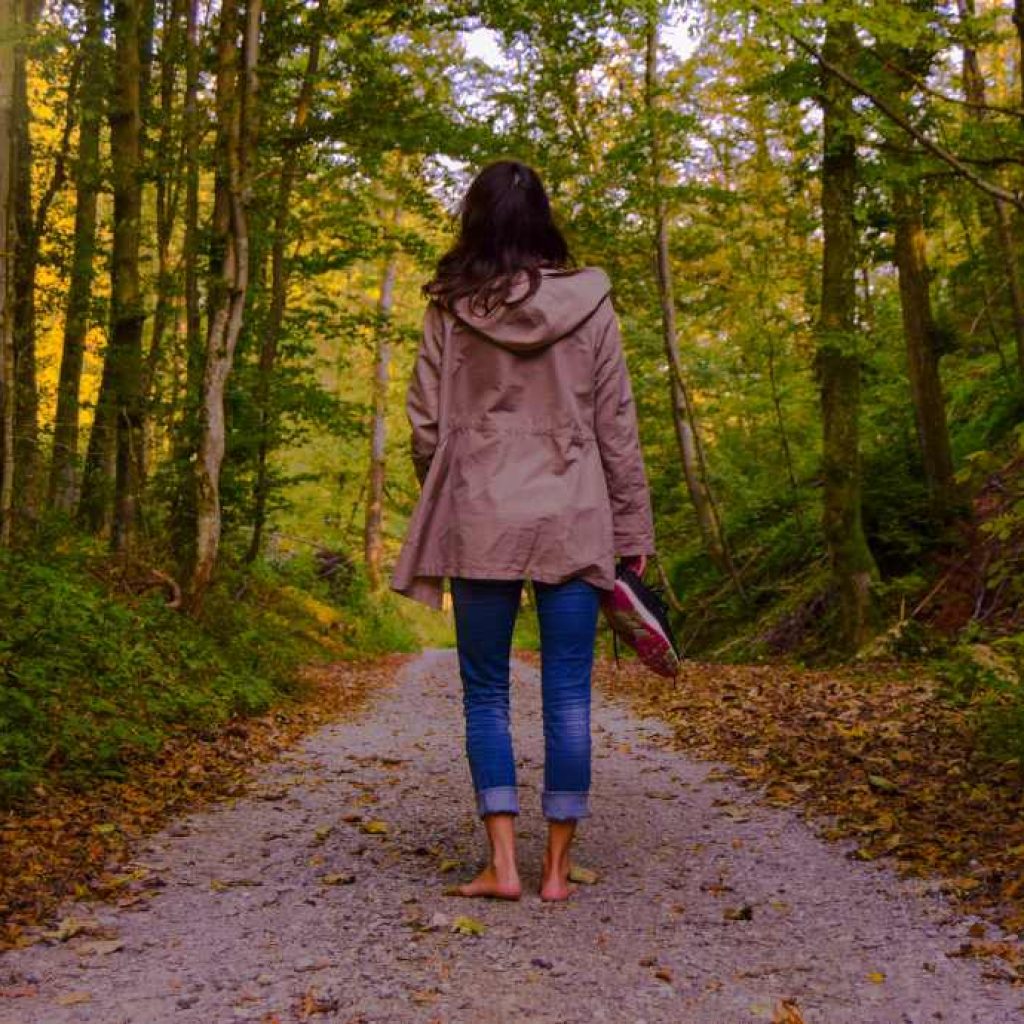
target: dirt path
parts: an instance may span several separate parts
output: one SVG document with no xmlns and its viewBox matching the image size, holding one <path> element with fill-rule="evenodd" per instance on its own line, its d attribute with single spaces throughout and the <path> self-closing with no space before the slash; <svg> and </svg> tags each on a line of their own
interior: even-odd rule
<svg viewBox="0 0 1024 1024">
<path fill-rule="evenodd" d="M 541 757 L 537 671 L 517 662 L 516 725 L 523 799 L 524 865 L 529 894 L 517 905 L 461 900 L 442 895 L 444 886 L 471 874 L 482 851 L 464 761 L 457 670 L 453 652 L 431 651 L 411 664 L 368 716 L 316 732 L 288 757 L 257 771 L 250 796 L 193 814 L 151 838 L 138 852 L 141 881 L 154 895 L 127 907 L 69 906 L 64 914 L 87 920 L 86 931 L 66 941 L 14 951 L 0 961 L 0 1024 L 135 1024 L 316 1021 L 463 1024 L 605 1022 L 612 1024 L 749 1024 L 770 1021 L 779 999 L 795 1000 L 807 1024 L 1007 1024 L 1024 1021 L 1024 992 L 985 978 L 985 964 L 947 956 L 965 940 L 970 922 L 953 918 L 941 898 L 896 880 L 886 868 L 850 861 L 841 847 L 823 845 L 790 811 L 765 808 L 714 768 L 665 749 L 664 727 L 599 698 L 595 706 L 594 816 L 582 828 L 578 860 L 601 876 L 564 906 L 542 905 L 534 893 L 542 832 L 539 804 Z M 479 936 L 452 929 L 467 914 L 486 929 Z"/>
</svg>

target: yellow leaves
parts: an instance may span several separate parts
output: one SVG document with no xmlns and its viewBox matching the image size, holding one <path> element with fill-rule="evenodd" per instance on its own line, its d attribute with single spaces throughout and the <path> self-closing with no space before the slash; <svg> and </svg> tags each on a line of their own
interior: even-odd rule
<svg viewBox="0 0 1024 1024">
<path fill-rule="evenodd" d="M 868 972 L 866 976 L 868 981 L 874 984 L 883 984 L 886 980 L 886 973 L 879 971 Z"/>
<path fill-rule="evenodd" d="M 486 926 L 482 923 L 474 918 L 467 916 L 459 916 L 452 920 L 451 929 L 453 933 L 469 936 L 480 936 L 486 933 Z"/>
<path fill-rule="evenodd" d="M 389 831 L 389 827 L 387 823 L 378 819 L 374 819 L 360 824 L 360 830 L 369 835 L 386 835 Z"/>
<path fill-rule="evenodd" d="M 320 880 L 323 885 L 332 886 L 348 885 L 355 883 L 355 874 L 344 872 L 338 872 L 336 873 L 329 873 L 322 876 Z"/>
<path fill-rule="evenodd" d="M 333 830 L 333 826 L 330 824 L 322 824 L 324 825 L 317 826 L 314 831 L 314 841 L 317 843 L 322 843 L 329 837 Z"/>
<path fill-rule="evenodd" d="M 569 877 L 569 881 L 574 883 L 586 885 L 594 885 L 599 881 L 600 875 L 595 871 L 575 864 L 570 866 Z"/>
</svg>

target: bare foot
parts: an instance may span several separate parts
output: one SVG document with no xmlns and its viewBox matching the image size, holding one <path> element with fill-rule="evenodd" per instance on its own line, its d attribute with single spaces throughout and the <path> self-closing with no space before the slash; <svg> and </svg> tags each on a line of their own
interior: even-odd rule
<svg viewBox="0 0 1024 1024">
<path fill-rule="evenodd" d="M 493 865 L 489 865 L 472 881 L 455 887 L 450 890 L 451 894 L 466 897 L 478 897 L 511 900 L 519 900 L 521 896 L 521 883 L 515 870 L 499 874 Z"/>
<path fill-rule="evenodd" d="M 540 897 L 543 901 L 558 902 L 567 900 L 576 887 L 569 884 L 568 880 L 570 868 L 568 857 L 558 861 L 552 861 L 550 853 L 545 853 L 540 890 Z"/>
</svg>

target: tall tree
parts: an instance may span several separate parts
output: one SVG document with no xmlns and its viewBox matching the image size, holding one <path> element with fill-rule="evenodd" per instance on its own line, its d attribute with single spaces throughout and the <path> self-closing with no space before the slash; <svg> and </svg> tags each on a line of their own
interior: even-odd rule
<svg viewBox="0 0 1024 1024">
<path fill-rule="evenodd" d="M 942 383 L 939 372 L 939 351 L 938 332 L 932 309 L 927 248 L 920 181 L 895 178 L 891 185 L 894 226 L 895 261 L 897 266 L 910 387 L 922 463 L 934 510 L 939 521 L 947 518 L 954 508 L 955 492 L 953 463 Z M 897 173 L 906 173 L 907 167 L 900 167 Z"/>
<path fill-rule="evenodd" d="M 180 64 L 184 54 L 185 0 L 170 0 L 165 9 L 159 58 L 159 117 L 154 159 L 155 224 L 156 258 L 155 298 L 149 347 L 144 361 L 142 391 L 147 410 L 146 429 L 151 436 L 155 425 L 153 413 L 154 386 L 165 355 L 164 337 L 174 315 L 174 289 L 176 277 L 172 270 L 172 243 L 182 195 L 184 170 L 176 123 L 177 84 Z M 152 442 L 146 446 L 147 463 Z"/>
<path fill-rule="evenodd" d="M 14 39 L 18 24 L 18 0 L 0 0 L 0 547 L 11 544 L 12 532 L 14 481 L 15 374 L 14 365 L 14 253 L 17 237 L 14 201 L 18 163 L 16 153 L 15 71 L 16 67 Z"/>
<path fill-rule="evenodd" d="M 290 138 L 286 139 L 278 177 L 273 218 L 270 260 L 271 290 L 269 311 L 261 331 L 256 392 L 258 431 L 254 493 L 253 528 L 247 558 L 251 562 L 257 558 L 261 549 L 270 493 L 269 461 L 275 416 L 272 407 L 272 381 L 278 358 L 286 308 L 289 271 L 286 250 L 293 218 L 292 202 L 303 138 L 308 126 L 319 70 L 327 0 L 320 0 L 314 20 L 305 69 L 299 89 L 291 122 Z"/>
<path fill-rule="evenodd" d="M 687 488 L 706 550 L 717 567 L 731 576 L 738 585 L 739 581 L 724 535 L 720 516 L 707 479 L 706 459 L 696 422 L 696 418 L 679 351 L 670 248 L 670 214 L 666 208 L 661 129 L 659 121 L 658 18 L 655 13 L 648 21 L 646 35 L 645 98 L 650 153 L 650 185 L 655 257 L 664 347 L 668 362 L 671 405 L 675 432 Z"/>
<path fill-rule="evenodd" d="M 233 0 L 222 4 L 218 57 L 217 97 L 218 153 L 213 230 L 219 251 L 217 273 L 211 282 L 200 422 L 200 436 L 195 469 L 197 501 L 195 559 L 189 586 L 189 607 L 197 612 L 214 573 L 221 537 L 220 477 L 226 444 L 224 396 L 244 315 L 249 279 L 249 232 L 247 212 L 250 194 L 261 11 L 261 0 L 250 0 L 245 4 L 240 67 L 237 40 L 241 12 Z"/>
<path fill-rule="evenodd" d="M 873 630 L 871 584 L 877 570 L 863 530 L 859 435 L 861 392 L 861 371 L 857 340 L 856 309 L 857 240 L 855 222 L 855 192 L 857 180 L 857 158 L 853 93 L 837 76 L 825 74 L 822 85 L 823 145 L 821 180 L 821 209 L 823 248 L 820 311 L 816 327 L 817 341 L 816 361 L 820 384 L 823 431 L 823 528 L 839 599 L 840 641 L 845 651 L 854 652 L 866 642 Z M 829 19 L 823 53 L 832 65 L 849 70 L 855 59 L 858 45 L 855 28 L 849 20 Z"/>
<path fill-rule="evenodd" d="M 370 436 L 370 452 L 364 532 L 364 558 L 371 587 L 375 590 L 381 587 L 382 575 L 384 490 L 386 478 L 386 439 L 392 322 L 395 286 L 397 274 L 397 255 L 393 252 L 386 257 L 381 279 L 377 304 L 377 322 L 374 334 L 374 345 L 372 418 Z M 399 220 L 399 213 L 396 209 L 394 220 L 396 227 Z"/>
<path fill-rule="evenodd" d="M 86 339 L 90 323 L 96 246 L 97 201 L 100 185 L 100 141 L 103 100 L 106 89 L 103 0 L 85 0 L 85 32 L 82 42 L 83 74 L 79 102 L 79 133 L 78 152 L 74 172 L 76 194 L 74 236 L 58 386 L 49 492 L 51 506 L 65 514 L 73 511 L 77 491 L 80 397 Z"/>
<path fill-rule="evenodd" d="M 13 333 L 15 396 L 14 425 L 14 504 L 29 521 L 36 516 L 35 484 L 39 451 L 39 402 L 36 359 L 35 316 L 36 278 L 39 247 L 39 234 L 34 216 L 33 183 L 32 119 L 28 96 L 28 78 L 29 42 L 41 10 L 41 0 L 21 0 L 17 36 L 14 42 L 14 119 L 16 169 L 14 181 L 14 214 L 17 225 L 13 269 Z"/>
<path fill-rule="evenodd" d="M 145 0 L 115 0 L 113 11 L 115 58 L 109 116 L 113 196 L 113 236 L 111 256 L 111 314 L 110 337 L 106 361 L 110 367 L 115 423 L 116 451 L 112 547 L 121 552 L 131 544 L 137 525 L 141 495 L 143 449 L 142 340 L 145 317 L 140 282 L 139 260 L 142 225 L 142 196 L 141 45 Z"/>
<path fill-rule="evenodd" d="M 916 153 L 907 149 L 906 137 L 888 125 L 887 169 L 893 221 L 894 259 L 897 269 L 909 382 L 922 466 L 936 520 L 943 522 L 954 512 L 955 496 L 954 467 L 943 390 L 939 371 L 940 345 L 932 304 L 920 159 Z M 895 106 L 905 109 L 911 82 L 925 80 L 934 56 L 930 45 L 889 47 L 890 98 Z"/>
</svg>

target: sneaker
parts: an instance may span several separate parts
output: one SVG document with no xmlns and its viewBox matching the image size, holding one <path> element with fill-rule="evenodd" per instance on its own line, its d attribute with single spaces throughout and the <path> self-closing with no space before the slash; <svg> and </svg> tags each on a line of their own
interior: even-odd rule
<svg viewBox="0 0 1024 1024">
<path fill-rule="evenodd" d="M 657 592 L 646 584 L 634 570 L 620 562 L 616 570 L 616 580 L 612 590 L 604 592 L 601 599 L 601 608 L 616 641 L 620 638 L 634 650 L 644 665 L 659 675 L 670 678 L 676 677 L 680 664 L 680 657 L 674 635 L 669 621 L 665 602 Z M 616 642 L 616 660 L 618 660 L 618 650 Z"/>
</svg>

